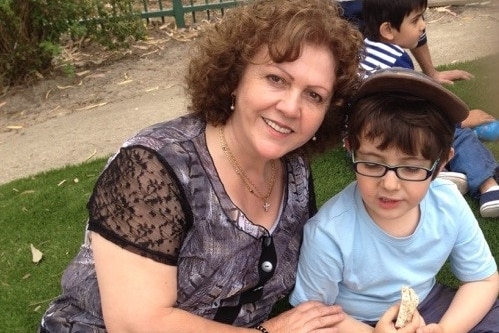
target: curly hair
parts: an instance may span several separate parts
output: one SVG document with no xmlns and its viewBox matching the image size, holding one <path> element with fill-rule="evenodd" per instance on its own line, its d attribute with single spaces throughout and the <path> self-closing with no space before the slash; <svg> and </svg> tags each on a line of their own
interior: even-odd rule
<svg viewBox="0 0 499 333">
<path fill-rule="evenodd" d="M 308 155 L 321 152 L 337 144 L 340 140 L 344 113 L 344 106 L 359 84 L 359 63 L 362 46 L 362 37 L 359 31 L 342 18 L 339 8 L 333 0 L 257 0 L 246 2 L 241 5 L 227 11 L 223 19 L 207 29 L 193 50 L 193 55 L 191 59 L 186 77 L 186 91 L 190 99 L 189 111 L 214 125 L 224 124 L 233 112 L 230 108 L 231 94 L 236 88 L 246 67 L 261 47 L 268 46 L 271 59 L 276 63 L 291 62 L 299 58 L 304 43 L 329 47 L 336 60 L 336 80 L 332 99 L 323 122 L 316 133 L 316 141 L 308 142 L 300 148 L 298 152 Z"/>
</svg>

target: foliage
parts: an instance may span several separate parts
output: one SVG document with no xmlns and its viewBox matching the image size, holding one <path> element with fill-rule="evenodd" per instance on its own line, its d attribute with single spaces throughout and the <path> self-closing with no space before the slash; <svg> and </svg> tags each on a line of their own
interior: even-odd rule
<svg viewBox="0 0 499 333">
<path fill-rule="evenodd" d="M 66 36 L 73 39 L 89 38 L 109 47 L 117 47 L 126 46 L 129 38 L 140 39 L 145 36 L 145 28 L 139 15 L 132 8 L 133 0 L 80 0 L 76 1 L 56 0 L 0 0 L 0 91 L 10 85 L 24 82 L 37 73 L 45 71 L 51 67 L 53 58 L 61 52 L 61 38 Z"/>
</svg>

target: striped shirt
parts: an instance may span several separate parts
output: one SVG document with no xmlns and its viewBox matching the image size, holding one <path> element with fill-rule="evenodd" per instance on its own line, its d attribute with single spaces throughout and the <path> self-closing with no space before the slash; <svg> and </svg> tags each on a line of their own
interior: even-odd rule
<svg viewBox="0 0 499 333">
<path fill-rule="evenodd" d="M 374 42 L 366 38 L 364 39 L 365 49 L 365 56 L 361 63 L 361 67 L 369 74 L 375 72 L 376 70 L 395 67 L 400 67 L 414 69 L 414 65 L 412 60 L 408 53 L 400 46 L 394 44 L 379 42 Z"/>
</svg>

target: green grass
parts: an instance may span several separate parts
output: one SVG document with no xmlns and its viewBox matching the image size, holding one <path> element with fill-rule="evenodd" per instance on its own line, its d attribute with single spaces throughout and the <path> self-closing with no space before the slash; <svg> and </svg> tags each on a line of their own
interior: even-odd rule
<svg viewBox="0 0 499 333">
<path fill-rule="evenodd" d="M 12 333 L 36 332 L 40 318 L 51 299 L 60 293 L 60 279 L 64 269 L 77 252 L 82 241 L 86 217 L 85 206 L 97 177 L 107 159 L 99 159 L 94 161 L 51 171 L 27 178 L 14 181 L 0 186 L 0 313 L 1 331 Z M 473 108 L 481 108 L 499 117 L 497 89 L 498 85 L 497 65 L 499 61 L 498 55 L 476 61 L 452 65 L 447 68 L 461 68 L 469 71 L 476 75 L 475 80 L 459 82 L 449 88 L 460 96 Z M 315 159 L 312 165 L 316 188 L 317 201 L 320 205 L 354 179 L 343 150 L 337 149 Z M 497 261 L 499 257 L 499 219 L 484 219 L 477 217 Z M 455 286 L 456 282 L 446 266 L 439 276 L 439 281 Z M 37 265 L 31 261 L 30 243 L 43 252 L 43 258 Z M 499 156 L 499 144 L 489 142 L 488 147 L 494 152 L 495 156 Z M 477 203 L 467 198 L 473 210 L 479 216 Z M 277 311 L 286 307 L 285 301 L 278 303 Z"/>
<path fill-rule="evenodd" d="M 0 321 L 2 325 L 0 332 L 36 332 L 37 325 L 50 300 L 59 293 L 61 276 L 64 269 L 76 253 L 83 239 L 86 216 L 85 206 L 97 177 L 105 162 L 104 158 L 89 163 L 51 171 L 32 177 L 11 182 L 0 187 Z M 32 262 L 30 243 L 43 252 L 43 258 L 37 265 Z"/>
<path fill-rule="evenodd" d="M 466 70 L 475 75 L 474 79 L 467 81 L 458 81 L 453 85 L 447 87 L 452 91 L 463 99 L 471 109 L 479 108 L 493 115 L 499 120 L 499 54 L 494 55 L 474 61 L 466 62 L 454 65 L 448 65 L 439 67 L 439 69 L 452 69 L 457 68 Z M 486 143 L 485 145 L 494 153 L 497 159 L 499 155 L 499 143 Z"/>
</svg>

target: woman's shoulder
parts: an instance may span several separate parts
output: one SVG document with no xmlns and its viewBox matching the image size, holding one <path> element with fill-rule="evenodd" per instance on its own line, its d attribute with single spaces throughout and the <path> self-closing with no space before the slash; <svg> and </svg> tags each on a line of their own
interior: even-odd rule
<svg viewBox="0 0 499 333">
<path fill-rule="evenodd" d="M 145 154 L 153 154 L 161 164 L 165 168 L 172 174 L 181 174 L 180 170 L 184 170 L 193 164 L 198 164 L 198 154 L 208 154 L 207 149 L 196 149 L 196 145 L 195 140 L 201 141 L 197 145 L 203 145 L 205 127 L 205 122 L 198 118 L 190 115 L 186 115 L 175 119 L 155 124 L 143 129 L 123 143 L 119 150 L 109 159 L 105 169 L 121 154 L 139 156 Z M 147 162 L 150 158 L 148 157 L 143 160 Z"/>
<path fill-rule="evenodd" d="M 182 143 L 180 142 L 190 141 L 204 133 L 206 123 L 199 118 L 192 115 L 186 115 L 170 120 L 152 125 L 141 130 L 136 134 L 124 142 L 123 147 L 139 145 L 158 150 L 169 144 Z"/>
</svg>

